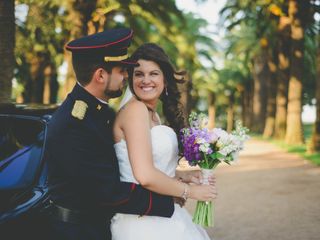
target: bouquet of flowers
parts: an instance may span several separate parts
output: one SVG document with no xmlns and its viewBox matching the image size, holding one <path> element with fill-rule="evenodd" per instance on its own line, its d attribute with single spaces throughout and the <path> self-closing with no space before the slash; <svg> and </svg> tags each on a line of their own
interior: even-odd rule
<svg viewBox="0 0 320 240">
<path fill-rule="evenodd" d="M 194 112 L 189 115 L 189 121 L 190 127 L 181 129 L 181 140 L 183 147 L 184 158 L 188 161 L 189 165 L 193 166 L 198 165 L 201 169 L 204 179 L 203 184 L 208 184 L 208 180 L 209 176 L 213 175 L 213 169 L 216 168 L 219 163 L 224 162 L 228 164 L 237 160 L 239 151 L 243 149 L 243 143 L 250 137 L 246 134 L 249 130 L 241 125 L 240 120 L 236 124 L 236 128 L 232 133 L 228 133 L 224 130 L 220 128 L 215 128 L 211 130 L 207 129 L 208 117 L 204 114 L 198 114 Z M 204 226 L 213 226 L 213 219 L 212 214 L 213 210 L 213 206 L 212 202 L 208 202 L 198 201 L 193 218 L 194 223 Z"/>
</svg>

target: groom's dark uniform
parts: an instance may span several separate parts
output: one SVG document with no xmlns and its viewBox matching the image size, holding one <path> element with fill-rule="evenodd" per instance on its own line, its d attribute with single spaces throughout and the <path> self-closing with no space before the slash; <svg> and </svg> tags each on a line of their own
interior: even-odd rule
<svg viewBox="0 0 320 240">
<path fill-rule="evenodd" d="M 49 238 L 54 239 L 91 239 L 103 240 L 111 239 L 109 227 L 110 221 L 115 212 L 143 215 L 152 215 L 170 217 L 173 212 L 173 198 L 151 192 L 133 183 L 120 182 L 118 164 L 115 153 L 112 128 L 115 117 L 115 113 L 110 107 L 93 96 L 77 83 L 67 98 L 55 113 L 50 121 L 48 131 L 48 145 L 45 155 L 49 163 L 49 184 L 51 195 L 52 207 L 50 213 L 50 218 L 52 229 Z M 123 61 L 123 57 L 126 53 L 132 36 L 132 31 L 127 29 L 108 31 L 77 40 L 67 46 L 74 54 L 83 50 L 89 53 L 103 51 L 110 55 L 111 61 Z"/>
</svg>

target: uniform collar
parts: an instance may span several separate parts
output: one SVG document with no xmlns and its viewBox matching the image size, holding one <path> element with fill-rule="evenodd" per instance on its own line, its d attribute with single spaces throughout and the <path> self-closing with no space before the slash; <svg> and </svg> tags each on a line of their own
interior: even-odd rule
<svg viewBox="0 0 320 240">
<path fill-rule="evenodd" d="M 108 102 L 96 97 L 95 98 L 103 104 L 109 105 L 108 104 Z M 86 91 L 80 82 L 77 81 L 76 84 L 77 82 L 77 86 L 78 85 Z"/>
</svg>

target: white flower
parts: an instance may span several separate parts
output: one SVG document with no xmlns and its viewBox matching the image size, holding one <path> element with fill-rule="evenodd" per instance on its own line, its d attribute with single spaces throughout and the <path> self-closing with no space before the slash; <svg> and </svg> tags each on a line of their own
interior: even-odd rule
<svg viewBox="0 0 320 240">
<path fill-rule="evenodd" d="M 214 134 L 220 138 L 224 139 L 225 138 L 229 135 L 226 131 L 220 128 L 214 128 L 213 131 Z"/>
<path fill-rule="evenodd" d="M 225 156 L 229 155 L 230 154 L 236 150 L 236 146 L 232 145 L 228 145 L 224 146 L 221 150 L 220 148 L 219 152 L 220 153 Z"/>
<path fill-rule="evenodd" d="M 198 137 L 197 137 L 195 141 L 197 144 L 202 144 L 206 143 L 205 139 Z"/>
<path fill-rule="evenodd" d="M 209 132 L 212 133 L 210 135 L 211 139 L 210 137 L 210 143 L 214 143 L 217 142 L 218 138 L 219 140 L 219 136 L 213 131 Z"/>
<path fill-rule="evenodd" d="M 196 138 L 196 141 L 195 142 L 200 145 L 199 148 L 200 151 L 204 153 L 209 153 L 210 149 L 210 145 L 205 139 L 201 138 Z"/>
<path fill-rule="evenodd" d="M 199 150 L 204 153 L 208 153 L 210 149 L 210 145 L 207 143 L 203 143 L 205 144 L 201 144 L 199 147 Z"/>
</svg>

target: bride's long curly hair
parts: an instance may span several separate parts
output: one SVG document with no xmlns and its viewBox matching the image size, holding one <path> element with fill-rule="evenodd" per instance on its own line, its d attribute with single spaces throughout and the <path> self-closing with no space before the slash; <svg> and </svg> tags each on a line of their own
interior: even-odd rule
<svg viewBox="0 0 320 240">
<path fill-rule="evenodd" d="M 136 51 L 132 54 L 131 59 L 137 61 L 141 59 L 154 62 L 158 64 L 160 68 L 164 75 L 164 83 L 165 87 L 163 91 L 160 96 L 160 100 L 162 101 L 162 110 L 165 117 L 170 127 L 173 128 L 179 138 L 180 131 L 185 125 L 185 121 L 182 104 L 180 102 L 180 93 L 178 89 L 178 84 L 184 83 L 185 71 L 176 71 L 170 61 L 169 57 L 161 47 L 153 43 L 145 43 L 136 49 Z M 129 86 L 133 94 L 139 99 L 134 92 L 133 87 L 133 74 L 134 68 L 129 68 L 128 71 Z M 181 154 L 182 146 L 179 140 L 179 150 Z M 153 111 L 150 108 L 149 111 Z"/>
</svg>

